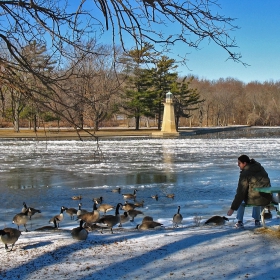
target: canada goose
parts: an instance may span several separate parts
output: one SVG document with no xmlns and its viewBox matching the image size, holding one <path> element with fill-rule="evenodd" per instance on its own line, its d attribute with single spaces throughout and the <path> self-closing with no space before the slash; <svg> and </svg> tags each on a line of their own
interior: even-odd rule
<svg viewBox="0 0 280 280">
<path fill-rule="evenodd" d="M 130 219 L 127 212 L 126 211 L 121 215 L 120 216 L 120 220 L 119 227 L 122 227 L 122 224 L 129 222 Z"/>
<path fill-rule="evenodd" d="M 272 219 L 272 214 L 270 210 L 269 209 L 267 213 L 264 213 L 264 219 Z"/>
<path fill-rule="evenodd" d="M 129 203 L 126 201 L 124 205 L 122 207 L 123 210 L 127 211 L 131 210 L 135 208 L 135 205 L 131 203 Z"/>
<path fill-rule="evenodd" d="M 95 201 L 93 204 L 93 210 L 91 212 L 87 212 L 83 214 L 77 216 L 77 219 L 82 220 L 88 225 L 90 225 L 94 223 L 99 219 L 100 215 L 99 211 L 97 209 Z"/>
<path fill-rule="evenodd" d="M 92 201 L 95 202 L 97 203 L 95 204 L 101 204 L 103 201 L 103 197 L 101 196 L 102 197 L 95 198 L 94 197 Z"/>
<path fill-rule="evenodd" d="M 93 231 L 98 230 L 103 228 L 99 225 L 95 224 L 88 225 L 90 224 L 85 224 L 84 227 L 85 228 L 89 231 Z"/>
<path fill-rule="evenodd" d="M 178 224 L 181 224 L 183 219 L 182 215 L 180 213 L 180 206 L 178 206 L 178 210 L 176 214 L 174 214 L 173 219 L 173 225 L 174 227 L 178 227 Z"/>
<path fill-rule="evenodd" d="M 151 195 L 152 198 L 158 201 L 158 195 L 157 194 L 155 195 Z"/>
<path fill-rule="evenodd" d="M 142 211 L 138 211 L 138 210 L 133 209 L 128 211 L 127 211 L 129 216 L 131 217 L 131 220 L 129 221 L 133 222 L 135 217 L 140 214 L 144 215 L 143 214 L 143 212 Z"/>
<path fill-rule="evenodd" d="M 111 192 L 118 193 L 116 192 L 120 193 L 121 189 L 120 187 L 116 189 L 111 190 L 113 191 Z"/>
<path fill-rule="evenodd" d="M 28 211 L 28 215 L 30 220 L 31 220 L 31 216 L 32 216 L 36 213 L 41 213 L 41 211 L 31 207 L 29 207 L 30 211 Z M 25 202 L 23 202 L 22 214 L 23 213 L 25 213 L 28 209 L 28 208 Z"/>
<path fill-rule="evenodd" d="M 25 231 L 27 232 L 28 231 L 26 227 L 26 224 L 29 218 L 28 217 L 28 213 L 32 211 L 30 209 L 29 207 L 25 213 L 20 213 L 16 214 L 13 218 L 13 223 L 17 225 L 18 226 L 18 230 L 19 230 L 19 226 L 22 225 L 25 227 Z"/>
<path fill-rule="evenodd" d="M 265 209 L 265 210 L 269 211 L 273 211 L 273 210 L 277 211 L 277 207 L 276 207 L 273 205 L 269 205 L 264 207 Z"/>
<path fill-rule="evenodd" d="M 18 230 L 13 228 L 5 228 L 2 230 L 0 230 L 1 241 L 5 244 L 5 248 L 8 252 L 8 248 L 7 244 L 12 244 L 10 251 L 12 251 L 14 245 L 16 241 L 17 241 L 21 234 L 21 231 Z"/>
<path fill-rule="evenodd" d="M 167 194 L 166 197 L 174 199 L 175 195 L 176 194 L 170 193 L 172 194 Z"/>
<path fill-rule="evenodd" d="M 122 194 L 124 199 L 135 199 L 136 198 L 136 194 L 137 190 L 135 189 L 133 193 L 134 194 L 129 193 L 125 194 Z"/>
<path fill-rule="evenodd" d="M 70 216 L 71 220 L 73 220 L 75 215 L 77 215 L 77 209 L 73 208 L 67 208 L 65 212 Z"/>
<path fill-rule="evenodd" d="M 224 216 L 223 217 L 221 216 L 214 216 L 210 218 L 203 224 L 208 225 L 224 225 L 226 221 L 229 221 L 229 219 Z"/>
<path fill-rule="evenodd" d="M 134 205 L 136 207 L 144 207 L 144 200 L 140 201 L 142 202 L 135 202 Z"/>
<path fill-rule="evenodd" d="M 82 198 L 82 196 L 80 195 L 78 196 L 72 196 L 72 200 L 81 200 Z"/>
<path fill-rule="evenodd" d="M 43 231 L 56 230 L 58 229 L 57 224 L 57 222 L 55 218 L 53 222 L 54 224 L 54 226 L 49 226 L 51 225 L 41 227 L 34 230 L 37 231 Z"/>
<path fill-rule="evenodd" d="M 116 215 L 106 215 L 104 216 L 95 223 L 100 224 L 107 227 L 111 229 L 111 233 L 113 234 L 113 230 L 112 229 L 116 224 L 120 223 L 120 219 L 119 208 L 123 205 L 120 203 L 118 203 L 116 207 L 115 214 Z M 102 234 L 103 232 L 103 226 L 101 232 Z"/>
<path fill-rule="evenodd" d="M 83 209 L 81 209 L 82 203 L 79 203 L 77 212 L 77 216 L 79 216 L 88 212 L 87 210 Z"/>
<path fill-rule="evenodd" d="M 153 218 L 149 216 L 145 216 L 142 220 L 142 223 L 150 221 L 153 221 Z"/>
<path fill-rule="evenodd" d="M 67 208 L 63 206 L 62 205 L 60 214 L 56 215 L 49 220 L 49 223 L 54 223 L 54 220 L 56 220 L 57 226 L 59 229 L 59 224 L 63 219 L 64 218 L 63 213 L 66 209 L 67 211 Z"/>
<path fill-rule="evenodd" d="M 101 204 L 98 208 L 97 210 L 101 212 L 104 212 L 104 215 L 109 211 L 113 210 L 115 207 L 113 205 L 107 204 Z"/>
<path fill-rule="evenodd" d="M 143 230 L 153 229 L 156 228 L 161 227 L 164 225 L 158 222 L 152 221 L 148 221 L 143 223 L 142 221 L 142 224 L 138 224 L 136 227 L 136 229 Z"/>
<path fill-rule="evenodd" d="M 84 221 L 82 220 L 80 220 L 80 224 L 79 227 L 74 228 L 71 230 L 71 234 L 73 239 L 82 240 L 86 240 L 88 235 L 88 231 L 83 227 Z"/>
</svg>

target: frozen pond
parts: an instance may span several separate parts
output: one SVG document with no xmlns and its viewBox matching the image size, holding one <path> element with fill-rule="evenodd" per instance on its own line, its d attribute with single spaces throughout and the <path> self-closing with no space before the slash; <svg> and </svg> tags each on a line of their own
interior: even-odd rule
<svg viewBox="0 0 280 280">
<path fill-rule="evenodd" d="M 134 189 L 138 190 L 136 201 L 144 201 L 144 207 L 139 209 L 146 215 L 152 216 L 156 219 L 166 219 L 171 220 L 179 204 L 184 218 L 192 218 L 197 215 L 204 217 L 215 215 L 225 215 L 235 193 L 239 172 L 237 165 L 237 157 L 241 154 L 246 154 L 260 162 L 268 172 L 273 186 L 280 185 L 280 167 L 279 163 L 280 147 L 279 128 L 270 129 L 251 129 L 238 133 L 217 133 L 169 139 L 141 138 L 123 138 L 101 139 L 99 144 L 105 160 L 98 161 L 94 155 L 96 145 L 91 141 L 40 141 L 18 140 L 0 140 L 1 152 L 0 156 L 1 164 L 1 201 L 0 208 L 3 214 L 0 223 L 0 227 L 7 226 L 14 226 L 11 222 L 14 215 L 20 212 L 24 201 L 30 206 L 40 209 L 42 213 L 34 217 L 27 228 L 47 225 L 50 217 L 59 213 L 61 206 L 77 208 L 79 201 L 71 200 L 72 196 L 82 195 L 83 208 L 91 210 L 93 205 L 92 198 L 102 196 L 105 203 L 116 205 L 119 201 L 124 203 L 122 193 L 132 193 Z M 77 221 L 70 221 L 70 217 L 66 215 L 65 220 L 61 225 L 76 225 Z M 121 194 L 110 192 L 117 187 L 121 188 Z M 170 199 L 165 196 L 169 193 L 174 193 L 176 198 Z M 150 197 L 156 194 L 160 197 L 157 201 Z M 136 218 L 135 225 L 141 220 L 142 216 Z"/>
</svg>

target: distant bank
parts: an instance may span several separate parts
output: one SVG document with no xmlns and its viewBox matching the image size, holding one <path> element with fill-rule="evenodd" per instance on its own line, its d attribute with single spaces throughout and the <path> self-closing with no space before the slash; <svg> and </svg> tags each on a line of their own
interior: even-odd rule
<svg viewBox="0 0 280 280">
<path fill-rule="evenodd" d="M 21 129 L 20 132 L 16 132 L 11 128 L 0 128 L 0 138 L 24 138 L 37 139 L 35 138 L 44 139 L 57 140 L 70 139 L 77 140 L 81 138 L 82 139 L 93 137 L 104 137 L 108 138 L 115 137 L 151 137 L 153 133 L 159 131 L 158 129 L 152 128 L 147 129 L 147 128 L 136 130 L 132 128 L 117 128 L 102 128 L 98 131 L 94 131 L 90 129 L 80 130 L 76 131 L 75 129 L 71 128 L 52 128 L 44 129 L 40 128 L 37 132 L 35 132 L 29 129 Z M 187 136 L 226 131 L 231 131 L 236 130 L 243 129 L 250 126 L 228 126 L 224 127 L 197 127 L 189 128 L 187 127 L 178 129 L 181 136 Z"/>
</svg>

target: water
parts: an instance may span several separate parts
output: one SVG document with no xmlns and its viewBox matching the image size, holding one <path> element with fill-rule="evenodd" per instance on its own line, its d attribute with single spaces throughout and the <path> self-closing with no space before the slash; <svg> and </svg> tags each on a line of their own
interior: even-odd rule
<svg viewBox="0 0 280 280">
<path fill-rule="evenodd" d="M 171 139 L 139 138 L 123 138 L 101 139 L 99 144 L 105 160 L 100 161 L 96 154 L 96 144 L 92 141 L 52 141 L 0 140 L 1 180 L 0 186 L 1 194 L 1 201 L 0 208 L 2 212 L 0 223 L 0 227 L 9 226 L 14 226 L 11 222 L 14 215 L 20 212 L 24 201 L 30 206 L 41 210 L 42 214 L 36 214 L 28 226 L 34 228 L 48 224 L 49 219 L 54 215 L 59 213 L 61 206 L 77 208 L 79 201 L 71 200 L 72 196 L 82 195 L 83 208 L 91 211 L 93 203 L 92 198 L 102 196 L 105 203 L 115 205 L 119 202 L 124 203 L 122 193 L 132 193 L 134 189 L 138 189 L 136 201 L 145 200 L 144 207 L 139 209 L 146 215 L 152 216 L 156 219 L 165 219 L 170 220 L 180 204 L 181 212 L 185 218 L 195 216 L 208 217 L 212 215 L 225 215 L 235 194 L 239 172 L 237 165 L 237 157 L 241 154 L 246 154 L 260 162 L 268 172 L 273 186 L 280 185 L 280 170 L 279 161 L 280 147 L 279 128 L 268 129 L 246 129 L 238 131 L 196 135 Z M 77 221 L 71 221 L 67 215 L 61 226 L 76 225 Z M 118 186 L 122 189 L 120 194 L 110 192 Z M 170 199 L 165 196 L 169 193 L 174 193 L 176 198 Z M 142 216 L 135 218 L 135 224 L 142 220 Z M 156 194 L 160 198 L 156 200 L 150 197 Z"/>
</svg>

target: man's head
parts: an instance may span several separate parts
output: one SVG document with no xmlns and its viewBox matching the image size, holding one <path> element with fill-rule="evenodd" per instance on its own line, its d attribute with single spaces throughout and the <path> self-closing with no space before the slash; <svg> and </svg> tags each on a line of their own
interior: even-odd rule
<svg viewBox="0 0 280 280">
<path fill-rule="evenodd" d="M 240 155 L 242 156 L 238 157 L 238 165 L 241 171 L 242 170 L 243 170 L 248 163 L 250 163 L 250 158 L 246 155 Z"/>
</svg>

